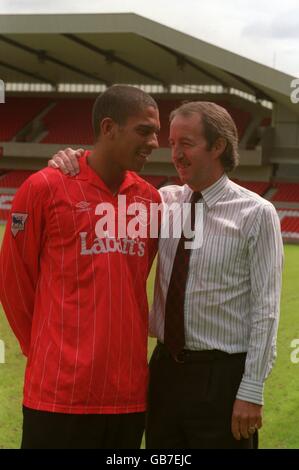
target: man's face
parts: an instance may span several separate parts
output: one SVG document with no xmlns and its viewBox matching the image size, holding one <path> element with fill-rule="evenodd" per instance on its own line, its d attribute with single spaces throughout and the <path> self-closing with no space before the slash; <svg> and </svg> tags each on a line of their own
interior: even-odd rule
<svg viewBox="0 0 299 470">
<path fill-rule="evenodd" d="M 147 161 L 153 149 L 159 148 L 157 135 L 160 129 L 159 114 L 158 109 L 151 106 L 140 110 L 139 114 L 129 117 L 124 125 L 120 126 L 116 124 L 113 145 L 114 162 L 118 164 L 123 170 L 130 170 L 139 172 Z"/>
<path fill-rule="evenodd" d="M 170 125 L 170 132 L 169 139 L 172 155 L 172 159 L 179 176 L 184 184 L 188 184 L 193 189 L 203 189 L 209 186 L 214 174 L 216 165 L 220 165 L 213 149 L 208 150 L 208 145 L 203 133 L 203 126 L 200 115 L 195 113 L 188 116 L 177 115 L 172 121 Z"/>
</svg>

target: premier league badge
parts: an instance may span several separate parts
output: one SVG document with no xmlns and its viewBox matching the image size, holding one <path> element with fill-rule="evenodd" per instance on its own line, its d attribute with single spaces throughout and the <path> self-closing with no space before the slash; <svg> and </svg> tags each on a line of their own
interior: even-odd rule
<svg viewBox="0 0 299 470">
<path fill-rule="evenodd" d="M 26 220 L 28 216 L 28 214 L 22 213 L 12 213 L 12 217 L 11 230 L 14 237 L 16 236 L 19 231 L 23 231 L 24 229 Z"/>
</svg>

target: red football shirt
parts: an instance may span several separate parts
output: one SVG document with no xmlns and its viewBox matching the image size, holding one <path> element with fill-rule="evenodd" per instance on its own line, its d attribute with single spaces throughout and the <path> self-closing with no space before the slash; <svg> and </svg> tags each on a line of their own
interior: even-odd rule
<svg viewBox="0 0 299 470">
<path fill-rule="evenodd" d="M 16 194 L 3 242 L 0 265 L 1 273 L 0 290 L 1 300 L 11 326 L 20 343 L 23 352 L 28 358 L 25 377 L 24 396 L 24 405 L 34 409 L 67 413 L 127 413 L 144 411 L 146 407 L 148 306 L 146 292 L 146 281 L 157 247 L 157 239 L 125 237 L 121 239 L 111 237 L 108 230 L 104 238 L 98 238 L 94 229 L 101 216 L 95 213 L 99 203 L 108 202 L 117 207 L 117 199 L 87 163 L 87 153 L 80 161 L 80 174 L 74 177 L 66 176 L 56 170 L 47 168 L 29 177 Z M 135 173 L 127 172 L 118 194 L 126 196 L 126 204 L 144 202 L 147 208 L 151 202 L 160 203 L 159 192 Z"/>
</svg>

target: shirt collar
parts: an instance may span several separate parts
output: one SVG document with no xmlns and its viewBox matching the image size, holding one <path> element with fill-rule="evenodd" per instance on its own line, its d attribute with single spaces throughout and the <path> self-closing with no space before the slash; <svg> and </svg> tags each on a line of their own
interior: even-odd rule
<svg viewBox="0 0 299 470">
<path fill-rule="evenodd" d="M 214 183 L 214 184 L 205 189 L 201 191 L 203 198 L 208 207 L 209 208 L 213 207 L 223 196 L 226 192 L 229 180 L 229 179 L 225 173 Z"/>
<path fill-rule="evenodd" d="M 229 179 L 225 173 L 214 183 L 214 184 L 201 191 L 202 197 L 204 201 L 209 208 L 213 207 L 222 197 L 225 193 L 228 187 Z M 185 193 L 185 199 L 189 199 L 191 197 L 191 193 L 193 192 L 189 186 L 185 185 L 184 191 Z"/>
<path fill-rule="evenodd" d="M 75 176 L 75 179 L 80 180 L 88 180 L 90 184 L 94 185 L 98 187 L 112 195 L 111 191 L 100 177 L 92 168 L 88 165 L 87 158 L 91 151 L 86 151 L 83 156 L 79 159 L 80 173 Z M 130 171 L 126 171 L 125 177 L 119 189 L 118 193 L 122 193 L 129 187 L 135 184 L 137 178 L 135 173 Z"/>
</svg>

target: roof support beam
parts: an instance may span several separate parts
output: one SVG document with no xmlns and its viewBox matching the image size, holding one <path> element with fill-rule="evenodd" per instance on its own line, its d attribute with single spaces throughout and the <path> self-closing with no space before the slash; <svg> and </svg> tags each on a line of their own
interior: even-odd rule
<svg viewBox="0 0 299 470">
<path fill-rule="evenodd" d="M 35 80 L 48 84 L 49 84 L 53 87 L 56 88 L 56 84 L 53 82 L 41 76 L 42 75 L 32 73 L 25 70 L 21 68 L 14 66 L 3 61 L 0 61 L 0 66 L 14 71 L 34 79 Z"/>
<path fill-rule="evenodd" d="M 223 80 L 219 78 L 215 75 L 209 72 L 208 72 L 197 64 L 193 63 L 192 60 L 168 47 L 151 40 L 148 40 L 167 52 L 175 57 L 176 57 L 178 63 L 181 64 L 185 63 L 210 78 L 216 81 L 220 84 L 225 88 L 230 88 L 232 87 L 230 83 Z M 256 98 L 258 100 L 267 100 L 273 103 L 273 99 L 261 90 L 253 85 L 245 79 L 230 72 L 224 71 L 227 74 L 247 87 L 250 91 Z"/>
<path fill-rule="evenodd" d="M 100 83 L 104 83 L 105 85 L 109 86 L 108 81 L 102 78 L 92 74 L 90 74 L 79 68 L 55 58 L 50 55 L 45 51 L 41 51 L 22 44 L 15 40 L 2 35 L 0 35 L 0 40 L 10 45 L 37 57 L 41 61 L 47 61 L 55 64 L 72 71 L 92 80 Z"/>
<path fill-rule="evenodd" d="M 177 60 L 178 65 L 188 64 L 186 65 L 188 65 L 199 72 L 215 81 L 221 85 L 225 88 L 230 88 L 230 85 L 224 81 L 220 79 L 215 75 L 208 72 L 203 68 L 198 65 L 193 63 L 190 59 L 168 47 L 151 40 L 147 40 L 149 41 L 176 58 Z"/>
<path fill-rule="evenodd" d="M 156 82 L 160 83 L 165 87 L 165 83 L 160 78 L 141 68 L 116 55 L 113 51 L 103 49 L 73 34 L 62 34 L 62 36 L 100 55 L 105 57 L 105 58 L 108 63 L 112 63 L 114 62 L 119 64 L 143 76 Z"/>
<path fill-rule="evenodd" d="M 257 100 L 267 100 L 271 102 L 274 102 L 273 98 L 272 98 L 264 92 L 258 88 L 253 85 L 245 79 L 232 73 L 229 73 L 229 75 L 252 90 L 252 92 L 255 96 Z"/>
</svg>

